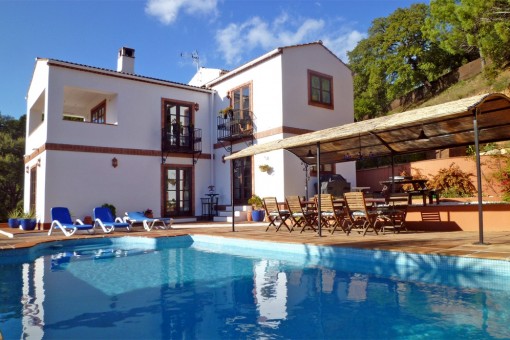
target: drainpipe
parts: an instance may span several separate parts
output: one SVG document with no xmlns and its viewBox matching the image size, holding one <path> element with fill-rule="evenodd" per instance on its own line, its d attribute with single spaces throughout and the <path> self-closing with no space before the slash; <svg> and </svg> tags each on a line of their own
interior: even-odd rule
<svg viewBox="0 0 510 340">
<path fill-rule="evenodd" d="M 316 163 L 317 169 L 317 183 L 318 203 L 317 207 L 318 217 L 318 236 L 321 237 L 322 235 L 321 214 L 321 191 L 320 170 L 320 142 L 317 142 L 317 165 Z"/>
<path fill-rule="evenodd" d="M 210 108 L 209 112 L 210 130 L 210 156 L 211 154 L 212 158 L 210 161 L 210 185 L 212 185 L 216 186 L 215 181 L 215 169 L 214 146 L 215 129 L 214 108 L 216 91 L 212 90 L 210 97 Z"/>
</svg>

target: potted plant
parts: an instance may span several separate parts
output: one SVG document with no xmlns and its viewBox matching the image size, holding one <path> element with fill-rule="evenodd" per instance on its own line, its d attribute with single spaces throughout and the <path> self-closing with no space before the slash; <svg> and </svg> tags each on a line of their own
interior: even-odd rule
<svg viewBox="0 0 510 340">
<path fill-rule="evenodd" d="M 219 111 L 220 115 L 222 115 L 225 120 L 228 116 L 232 117 L 233 115 L 233 108 L 230 106 L 227 107 Z"/>
<path fill-rule="evenodd" d="M 266 164 L 263 164 L 259 166 L 259 170 L 262 172 L 266 172 L 268 173 L 272 171 L 272 167 L 270 165 Z"/>
<path fill-rule="evenodd" d="M 262 209 L 263 203 L 262 199 L 258 196 L 256 195 L 252 195 L 252 197 L 248 200 L 248 204 L 252 205 L 253 210 L 252 211 L 252 220 L 255 221 L 260 222 L 264 220 L 264 210 Z"/>
<path fill-rule="evenodd" d="M 10 228 L 19 228 L 20 222 L 20 218 L 22 217 L 23 213 L 20 209 L 16 208 L 8 212 L 8 224 Z"/>
<path fill-rule="evenodd" d="M 34 230 L 36 226 L 36 215 L 34 210 L 30 210 L 29 212 L 23 213 L 20 219 L 20 228 L 26 231 L 30 230 Z"/>
</svg>

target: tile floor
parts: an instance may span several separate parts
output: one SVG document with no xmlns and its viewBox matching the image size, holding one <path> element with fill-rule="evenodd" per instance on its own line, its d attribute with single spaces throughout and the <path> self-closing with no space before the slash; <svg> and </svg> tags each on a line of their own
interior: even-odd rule
<svg viewBox="0 0 510 340">
<path fill-rule="evenodd" d="M 341 232 L 337 232 L 333 235 L 324 230 L 322 238 L 311 231 L 300 233 L 295 231 L 291 233 L 284 230 L 277 232 L 272 229 L 266 233 L 266 223 L 244 223 L 236 224 L 236 231 L 232 232 L 231 224 L 219 223 L 183 223 L 174 225 L 174 230 L 154 230 L 150 232 L 145 231 L 140 227 L 130 232 L 120 231 L 110 234 L 105 234 L 98 230 L 95 235 L 77 234 L 67 238 L 57 230 L 49 237 L 46 231 L 26 231 L 4 228 L 0 230 L 14 234 L 14 238 L 8 238 L 0 232 L 0 249 L 12 249 L 32 246 L 38 243 L 77 238 L 133 236 L 155 237 L 176 236 L 190 234 L 198 234 L 276 242 L 283 242 L 358 248 L 397 251 L 424 254 L 435 254 L 503 260 L 510 261 L 510 231 L 484 231 L 484 244 L 479 244 L 479 233 L 470 231 L 440 232 L 404 232 L 397 234 L 389 232 L 377 235 L 369 233 L 364 237 L 355 233 L 348 236 Z"/>
</svg>

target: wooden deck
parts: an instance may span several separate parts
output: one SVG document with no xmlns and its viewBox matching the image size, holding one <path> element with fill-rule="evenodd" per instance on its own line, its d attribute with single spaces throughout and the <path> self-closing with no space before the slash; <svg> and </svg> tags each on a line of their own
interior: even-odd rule
<svg viewBox="0 0 510 340">
<path fill-rule="evenodd" d="M 477 244 L 479 237 L 478 232 L 472 231 L 431 232 L 417 231 L 404 232 L 397 234 L 389 232 L 377 235 L 369 233 L 364 237 L 355 233 L 348 236 L 340 231 L 331 236 L 328 231 L 323 231 L 322 238 L 310 231 L 306 231 L 301 234 L 295 231 L 291 233 L 285 230 L 265 232 L 267 223 L 244 222 L 236 225 L 236 231 L 232 232 L 231 225 L 223 223 L 202 223 L 174 224 L 174 230 L 154 230 L 148 233 L 141 228 L 137 228 L 131 232 L 119 231 L 112 234 L 105 234 L 101 231 L 97 230 L 95 235 L 77 234 L 67 238 L 60 231 L 54 231 L 53 236 L 48 236 L 46 231 L 33 231 L 29 232 L 16 229 L 0 229 L 14 234 L 13 239 L 0 234 L 0 249 L 13 249 L 33 246 L 39 243 L 80 238 L 96 238 L 129 236 L 150 237 L 169 237 L 182 235 L 195 234 L 265 241 L 307 244 L 395 251 L 424 254 L 436 254 L 510 261 L 510 231 L 489 231 L 484 233 L 484 245 Z"/>
</svg>

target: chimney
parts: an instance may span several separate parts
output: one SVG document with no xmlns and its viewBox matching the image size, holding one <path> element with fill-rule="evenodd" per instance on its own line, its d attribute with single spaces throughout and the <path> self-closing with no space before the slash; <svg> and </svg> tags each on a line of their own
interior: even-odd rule
<svg viewBox="0 0 510 340">
<path fill-rule="evenodd" d="M 123 47 L 119 50 L 119 51 L 117 67 L 117 71 L 120 72 L 125 73 L 134 74 L 134 56 L 135 50 L 131 48 Z"/>
</svg>

